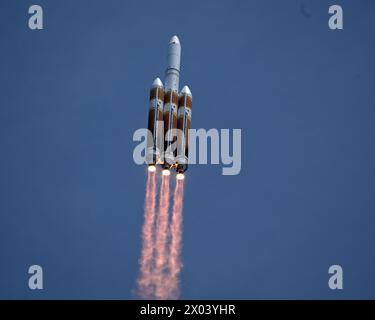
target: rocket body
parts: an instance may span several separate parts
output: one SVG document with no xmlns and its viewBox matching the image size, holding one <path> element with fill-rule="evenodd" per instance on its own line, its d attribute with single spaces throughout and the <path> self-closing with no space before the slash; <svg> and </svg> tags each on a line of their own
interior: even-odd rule
<svg viewBox="0 0 375 320">
<path fill-rule="evenodd" d="M 175 163 L 176 150 L 174 150 L 174 144 L 177 139 L 176 133 L 177 125 L 177 117 L 178 101 L 179 97 L 177 92 L 169 90 L 165 95 L 165 101 L 163 114 L 164 126 L 165 139 L 164 140 L 164 161 L 163 168 L 168 169 L 172 167 Z"/>
<path fill-rule="evenodd" d="M 165 95 L 163 116 L 165 137 L 164 146 L 164 169 L 169 169 L 174 165 L 176 152 L 173 148 L 173 143 L 178 139 L 175 135 L 175 130 L 177 127 L 177 118 L 179 81 L 181 53 L 181 46 L 177 36 L 173 36 L 170 40 L 168 48 L 167 66 L 165 78 L 165 89 L 166 95 Z"/>
</svg>

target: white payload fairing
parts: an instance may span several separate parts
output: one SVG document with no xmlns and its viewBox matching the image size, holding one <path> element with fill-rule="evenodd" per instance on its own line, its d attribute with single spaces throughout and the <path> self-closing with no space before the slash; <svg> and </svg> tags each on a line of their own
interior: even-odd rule
<svg viewBox="0 0 375 320">
<path fill-rule="evenodd" d="M 192 93 L 187 85 L 179 93 L 179 85 L 181 54 L 181 45 L 177 36 L 173 36 L 170 40 L 168 50 L 167 66 L 165 77 L 165 87 L 159 78 L 154 79 L 150 92 L 150 105 L 148 121 L 148 125 L 149 135 L 147 143 L 147 152 L 146 156 L 149 170 L 155 170 L 155 165 L 160 164 L 166 171 L 173 167 L 176 168 L 177 173 L 182 174 L 187 170 L 188 158 L 188 133 L 191 123 Z M 172 148 L 176 145 L 176 151 Z"/>
</svg>

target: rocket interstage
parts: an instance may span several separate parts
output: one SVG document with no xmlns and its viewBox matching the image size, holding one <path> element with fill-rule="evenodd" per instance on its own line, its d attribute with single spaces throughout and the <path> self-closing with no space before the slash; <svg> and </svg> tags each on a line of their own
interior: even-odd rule
<svg viewBox="0 0 375 320">
<path fill-rule="evenodd" d="M 160 164 L 164 170 L 162 174 L 166 174 L 166 170 L 176 167 L 177 173 L 183 174 L 187 170 L 188 154 L 188 133 L 191 123 L 191 117 L 192 95 L 189 87 L 185 86 L 179 94 L 179 85 L 181 54 L 181 45 L 177 36 L 173 36 L 170 40 L 168 50 L 167 66 L 165 74 L 165 87 L 158 77 L 153 83 L 150 94 L 150 106 L 148 122 L 149 135 L 147 143 L 147 152 L 146 159 L 149 166 L 149 170 L 155 170 L 155 165 Z"/>
</svg>

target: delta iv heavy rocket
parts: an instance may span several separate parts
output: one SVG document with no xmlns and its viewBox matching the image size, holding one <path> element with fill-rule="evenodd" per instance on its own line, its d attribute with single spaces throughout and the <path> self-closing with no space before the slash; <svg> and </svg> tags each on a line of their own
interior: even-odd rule
<svg viewBox="0 0 375 320">
<path fill-rule="evenodd" d="M 188 133 L 191 123 L 192 93 L 187 85 L 179 92 L 180 61 L 181 59 L 181 45 L 177 36 L 173 36 L 170 40 L 168 50 L 167 66 L 165 78 L 165 87 L 159 78 L 154 79 L 150 92 L 150 106 L 148 120 L 148 125 L 149 135 L 147 141 L 147 148 L 146 155 L 149 171 L 155 171 L 157 163 L 163 167 L 163 174 L 168 175 L 171 168 L 176 168 L 177 174 L 177 178 L 183 179 L 188 163 Z"/>
</svg>

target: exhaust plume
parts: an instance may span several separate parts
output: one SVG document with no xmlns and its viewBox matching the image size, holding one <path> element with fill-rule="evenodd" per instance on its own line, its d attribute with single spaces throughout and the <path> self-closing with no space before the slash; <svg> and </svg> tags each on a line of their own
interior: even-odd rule
<svg viewBox="0 0 375 320">
<path fill-rule="evenodd" d="M 145 299 L 151 299 L 153 296 L 153 276 L 152 272 L 153 267 L 154 235 L 154 226 L 156 214 L 156 178 L 155 173 L 149 171 L 147 175 L 146 190 L 144 210 L 144 222 L 142 230 L 142 248 L 140 260 L 140 275 L 138 281 L 138 292 L 141 297 Z"/>
<path fill-rule="evenodd" d="M 176 182 L 174 194 L 174 201 L 171 220 L 170 233 L 171 237 L 170 244 L 168 267 L 169 267 L 168 284 L 168 299 L 178 299 L 180 293 L 179 284 L 179 277 L 182 267 L 181 255 L 182 241 L 182 227 L 183 219 L 182 212 L 183 208 L 184 188 L 184 180 L 178 180 L 177 178 Z"/>
<path fill-rule="evenodd" d="M 166 175 L 162 175 L 162 182 L 160 191 L 159 208 L 159 213 L 156 224 L 156 241 L 155 270 L 154 278 L 155 282 L 155 297 L 158 299 L 166 299 L 168 291 L 165 287 L 165 282 L 167 262 L 167 251 L 168 229 L 169 210 L 170 192 L 170 176 Z"/>
<path fill-rule="evenodd" d="M 158 214 L 156 214 L 157 190 L 156 172 L 148 172 L 146 188 L 145 204 L 144 209 L 144 222 L 142 230 L 142 248 L 140 260 L 140 274 L 137 282 L 138 286 L 138 293 L 141 298 L 148 299 L 178 299 L 180 293 L 179 280 L 182 264 L 181 260 L 183 211 L 184 187 L 184 180 L 176 179 L 173 197 L 173 204 L 171 216 L 169 219 L 170 201 L 171 201 L 170 190 L 170 175 L 162 175 L 159 197 L 159 201 Z"/>
</svg>

